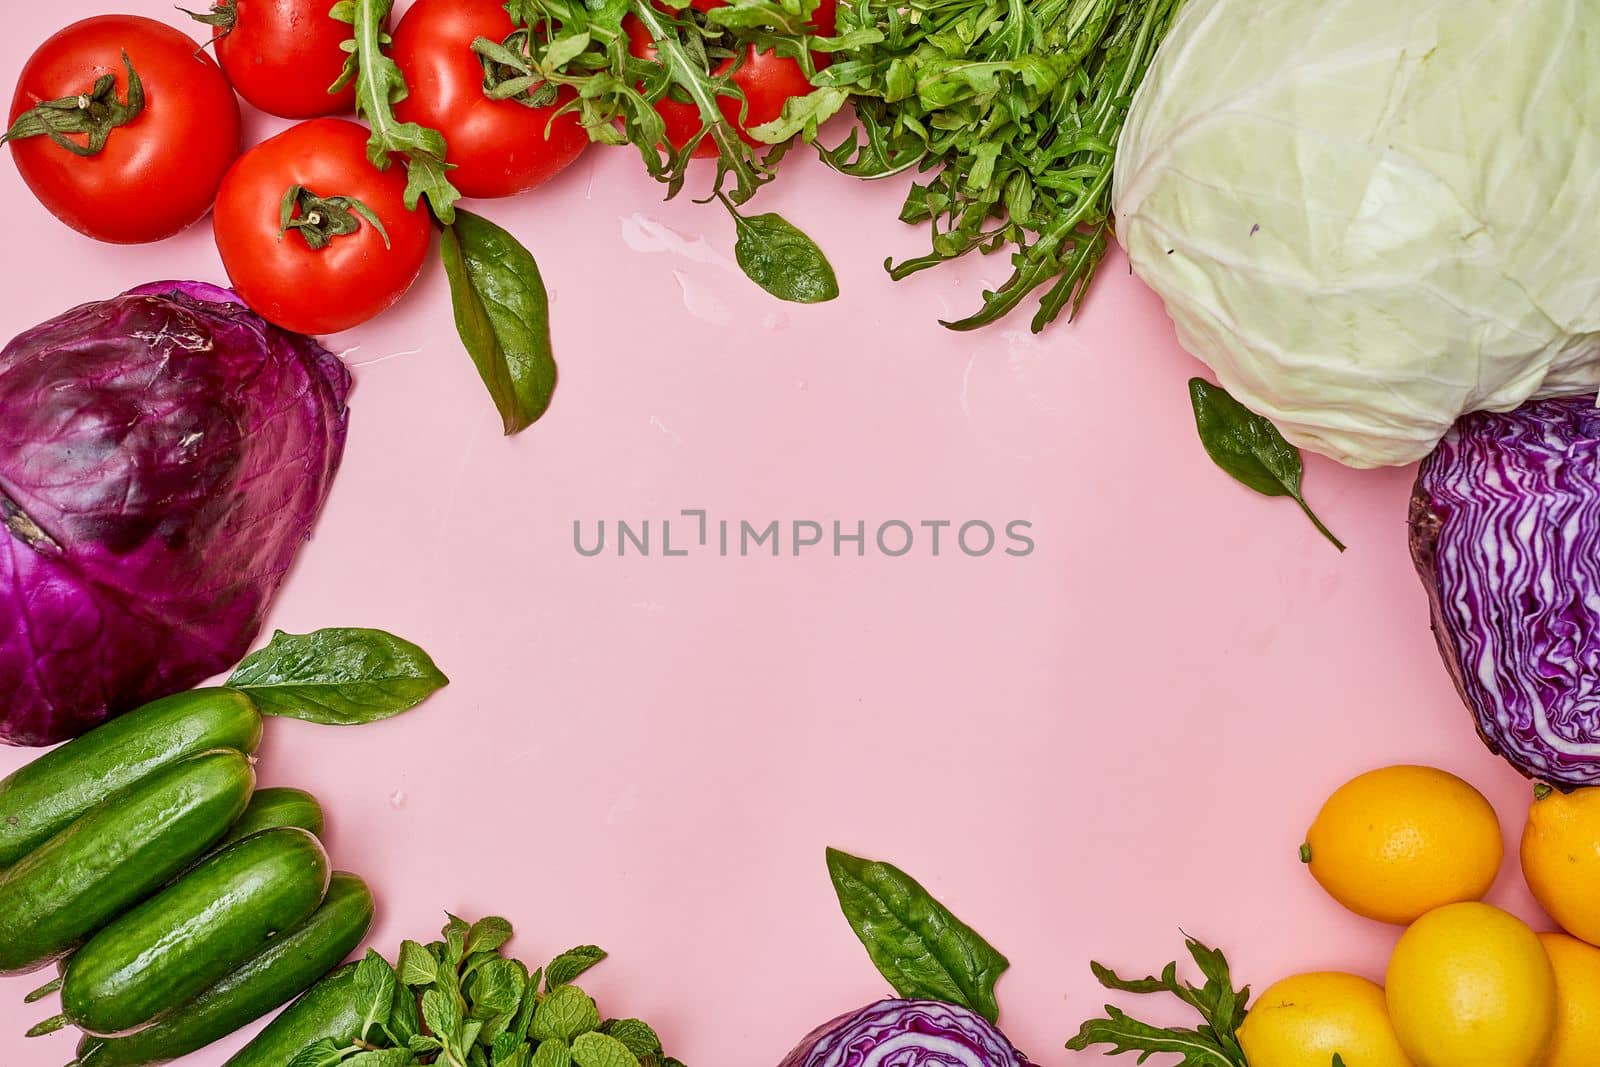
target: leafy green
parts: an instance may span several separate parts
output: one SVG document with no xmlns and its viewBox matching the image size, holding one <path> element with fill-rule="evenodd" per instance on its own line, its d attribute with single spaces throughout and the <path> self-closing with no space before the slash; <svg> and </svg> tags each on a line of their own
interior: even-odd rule
<svg viewBox="0 0 1600 1067">
<path fill-rule="evenodd" d="M 449 181 L 445 139 L 440 132 L 414 123 L 402 123 L 394 116 L 393 105 L 406 97 L 408 91 L 402 71 L 384 50 L 392 43 L 386 29 L 394 0 L 340 0 L 331 8 L 331 17 L 352 25 L 353 35 L 343 46 L 348 55 L 345 68 L 332 90 L 337 91 L 354 82 L 356 90 L 356 112 L 370 127 L 368 158 L 374 166 L 386 171 L 397 154 L 406 160 L 408 181 L 405 196 L 407 206 L 414 210 L 425 196 L 435 216 L 445 225 L 453 221 L 460 194 Z"/>
<path fill-rule="evenodd" d="M 736 224 L 735 257 L 744 273 L 769 293 L 783 300 L 801 303 L 815 303 L 833 300 L 840 294 L 834 270 L 822 251 L 808 236 L 777 214 L 743 215 L 722 197 Z"/>
<path fill-rule="evenodd" d="M 994 1023 L 999 1015 L 993 987 L 1010 962 L 909 876 L 890 864 L 861 859 L 832 848 L 827 851 L 827 864 L 843 912 L 880 972 L 902 997 L 938 1000 L 967 1007 Z"/>
<path fill-rule="evenodd" d="M 1105 1054 L 1139 1053 L 1138 1063 L 1157 1053 L 1172 1053 L 1181 1057 L 1173 1067 L 1248 1067 L 1235 1032 L 1245 1019 L 1249 996 L 1248 987 L 1235 990 L 1226 957 L 1193 938 L 1186 937 L 1186 948 L 1205 981 L 1198 987 L 1179 978 L 1177 962 L 1167 964 L 1160 976 L 1126 980 L 1099 963 L 1091 963 L 1091 971 L 1105 989 L 1141 995 L 1171 993 L 1198 1013 L 1202 1022 L 1194 1027 L 1159 1027 L 1134 1018 L 1114 1006 L 1106 1005 L 1104 1018 L 1088 1020 L 1065 1048 L 1081 1052 L 1099 1044 L 1111 1046 Z"/>
<path fill-rule="evenodd" d="M 551 988 L 571 983 L 594 966 L 605 959 L 607 954 L 597 946 L 589 945 L 572 948 L 552 959 L 546 970 L 548 983 Z"/>
<path fill-rule="evenodd" d="M 449 682 L 423 650 L 413 644 L 383 631 L 366 628 L 323 629 L 303 636 L 277 631 L 267 646 L 245 658 L 225 684 L 248 693 L 262 713 L 330 725 L 357 725 L 391 717 L 417 705 Z"/>
<path fill-rule="evenodd" d="M 440 248 L 451 289 L 457 329 L 500 414 L 506 435 L 516 434 L 538 420 L 549 408 L 558 377 L 550 335 L 548 296 L 535 258 L 510 233 L 481 217 L 462 210 L 444 230 Z"/>
<path fill-rule="evenodd" d="M 1299 452 L 1287 442 L 1270 421 L 1252 412 L 1222 388 L 1197 377 L 1190 380 L 1189 387 L 1198 433 L 1203 446 L 1216 465 L 1247 487 L 1266 496 L 1288 496 L 1296 502 L 1318 531 L 1342 552 L 1346 548 L 1317 517 L 1304 499 L 1301 489 L 1303 467 Z"/>
</svg>

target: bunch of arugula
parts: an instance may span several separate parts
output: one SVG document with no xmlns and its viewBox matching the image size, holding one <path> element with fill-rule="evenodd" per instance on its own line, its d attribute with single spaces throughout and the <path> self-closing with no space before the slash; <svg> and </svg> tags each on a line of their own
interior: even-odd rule
<svg viewBox="0 0 1600 1067">
<path fill-rule="evenodd" d="M 607 956 L 599 947 L 582 946 L 556 956 L 545 968 L 532 970 L 501 952 L 514 931 L 506 919 L 491 916 L 472 924 L 451 915 L 440 939 L 426 944 L 403 941 L 395 968 L 373 950 L 356 966 L 353 982 L 361 1023 L 355 1039 L 345 1045 L 325 1038 L 300 1050 L 287 1067 L 411 1067 L 430 1064 L 465 1067 L 684 1067 L 680 1062 L 664 1055 L 659 1037 L 649 1025 L 637 1019 L 602 1019 L 594 1001 L 572 982 Z"/>
</svg>

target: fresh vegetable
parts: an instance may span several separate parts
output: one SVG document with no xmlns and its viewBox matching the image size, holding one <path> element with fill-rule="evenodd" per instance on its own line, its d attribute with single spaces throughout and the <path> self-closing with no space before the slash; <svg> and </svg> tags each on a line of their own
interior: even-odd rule
<svg viewBox="0 0 1600 1067">
<path fill-rule="evenodd" d="M 1593 396 L 1541 400 L 1509 413 L 1475 413 L 1460 420 L 1419 470 L 1411 504 L 1410 537 L 1412 558 L 1431 600 L 1434 632 L 1447 666 L 1487 745 L 1524 774 L 1564 788 L 1600 783 L 1600 704 L 1595 698 L 1592 650 L 1600 640 L 1600 578 L 1593 569 L 1594 546 L 1600 539 L 1600 469 L 1592 460 L 1600 437 L 1600 416 Z"/>
<path fill-rule="evenodd" d="M 1009 965 L 1008 961 L 908 875 L 890 864 L 861 859 L 831 848 L 826 855 L 829 872 L 843 912 L 878 969 L 901 996 L 912 999 L 933 999 L 973 1010 L 992 1024 L 999 1016 L 993 986 Z"/>
<path fill-rule="evenodd" d="M 354 875 L 335 871 L 321 907 L 300 926 L 272 940 L 260 953 L 162 1021 L 128 1036 L 110 1039 L 87 1037 L 80 1042 L 75 1067 L 147 1067 L 184 1056 L 230 1034 L 305 991 L 346 958 L 364 938 L 373 920 L 374 901 L 366 885 Z"/>
<path fill-rule="evenodd" d="M 351 121 L 327 118 L 302 123 L 250 149 L 228 173 L 219 192 L 213 226 L 218 249 L 234 289 L 259 315 L 287 330 L 309 334 L 337 333 L 368 321 L 398 301 L 418 278 L 431 242 L 431 227 L 425 214 L 406 207 L 404 177 L 398 171 L 377 171 L 366 160 L 367 130 Z"/>
<path fill-rule="evenodd" d="M 331 874 L 326 853 L 313 835 L 297 828 L 271 829 L 239 841 L 185 874 L 183 878 L 100 929 L 69 961 L 62 986 L 63 1015 L 92 1036 L 116 1036 L 137 1030 L 172 1013 L 259 954 L 271 939 L 304 923 L 323 902 Z"/>
<path fill-rule="evenodd" d="M 811 1032 L 782 1062 L 781 1067 L 857 1067 L 880 1062 L 891 1062 L 900 1067 L 1028 1067 L 1029 1061 L 988 1021 L 966 1007 L 934 1001 L 885 1000 L 840 1017 Z"/>
<path fill-rule="evenodd" d="M 1184 5 L 1128 117 L 1115 172 L 1116 229 L 1137 274 L 1161 295 L 1183 341 L 1245 405 L 1274 422 L 1291 442 L 1363 468 L 1421 459 L 1464 411 L 1509 409 L 1531 397 L 1593 388 L 1600 367 L 1600 217 L 1592 208 L 1600 143 L 1600 98 L 1589 90 L 1600 59 L 1600 36 L 1572 30 L 1594 18 L 1593 0 L 1532 0 L 1511 19 L 1497 0 L 1356 0 L 1330 5 L 1322 0 L 1215 0 Z"/>
<path fill-rule="evenodd" d="M 460 210 L 454 223 L 445 227 L 441 242 L 444 264 L 450 283 L 457 329 L 500 414 L 506 434 L 516 434 L 542 416 L 549 406 L 559 377 L 551 345 L 547 293 L 534 258 L 507 232 L 482 217 Z"/>
<path fill-rule="evenodd" d="M 168 237 L 197 221 L 210 208 L 224 172 L 240 151 L 240 117 L 237 101 L 218 68 L 185 34 L 153 20 L 127 14 L 90 18 L 67 27 L 42 44 L 23 69 L 14 95 L 6 139 L 24 181 L 49 212 L 76 230 L 98 240 L 120 243 L 148 242 Z"/>
<path fill-rule="evenodd" d="M 555 957 L 546 968 L 532 970 L 501 952 L 514 931 L 507 920 L 493 916 L 471 924 L 451 915 L 440 940 L 426 944 L 403 941 L 396 968 L 373 950 L 356 966 L 336 973 L 302 998 L 230 1062 L 227 1067 L 275 1067 L 284 1063 L 330 1067 L 349 1061 L 352 1067 L 491 1064 L 500 1067 L 683 1067 L 665 1054 L 655 1030 L 638 1019 L 603 1019 L 594 1001 L 572 982 L 607 955 L 595 946 L 581 946 Z"/>
<path fill-rule="evenodd" d="M 1204 448 L 1215 464 L 1242 484 L 1265 496 L 1287 496 L 1294 500 L 1318 531 L 1342 552 L 1346 548 L 1323 524 L 1306 503 L 1301 490 L 1303 467 L 1299 453 L 1287 443 L 1273 424 L 1240 404 L 1223 389 L 1197 377 L 1188 383 L 1198 433 Z"/>
<path fill-rule="evenodd" d="M 347 113 L 354 107 L 354 86 L 329 91 L 341 75 L 347 58 L 341 46 L 349 35 L 339 23 L 328 17 L 329 0 L 217 0 L 207 12 L 191 12 L 193 17 L 213 28 L 213 44 L 223 73 L 242 98 L 257 108 L 284 118 L 301 119 Z"/>
<path fill-rule="evenodd" d="M 1600 789 L 1586 788 L 1565 794 L 1540 785 L 1528 812 L 1520 844 L 1520 864 L 1527 885 L 1542 909 L 1565 931 L 1592 944 L 1600 944 Z"/>
<path fill-rule="evenodd" d="M 298 828 L 321 838 L 324 828 L 324 817 L 320 804 L 313 796 L 299 789 L 280 787 L 259 789 L 253 794 L 247 807 L 219 844 L 218 848 L 224 848 L 239 840 L 265 830 L 289 827 Z"/>
<path fill-rule="evenodd" d="M 101 726 L 68 745 L 47 753 L 0 781 L 0 871 L 13 864 L 98 805 L 182 759 L 214 749 L 232 749 L 247 755 L 255 752 L 262 738 L 263 720 L 248 697 L 234 690 L 214 688 L 196 690 L 162 698 Z"/>
<path fill-rule="evenodd" d="M 1337 901 L 1357 914 L 1379 921 L 1403 925 L 1444 904 L 1483 899 L 1498 875 L 1504 854 L 1500 821 L 1486 798 L 1468 783 L 1442 770 L 1416 766 L 1392 766 L 1364 773 L 1337 789 L 1319 811 L 1300 853 L 1311 874 Z"/>
<path fill-rule="evenodd" d="M 1320 972 L 1289 977 L 1263 990 L 1239 1027 L 1236 1036 L 1251 1067 L 1329 1067 L 1337 1054 L 1348 1064 L 1369 1067 L 1413 1067 L 1397 1039 L 1387 1011 L 1384 989 L 1368 979 L 1339 972 Z"/>
<path fill-rule="evenodd" d="M 305 1048 L 330 1043 L 339 1048 L 347 1047 L 356 1037 L 362 1025 L 363 1013 L 357 1003 L 355 980 L 356 964 L 350 964 L 333 972 L 294 1001 L 241 1050 L 228 1060 L 223 1067 L 283 1067 L 295 1064 L 298 1053 Z"/>
<path fill-rule="evenodd" d="M 381 630 L 357 628 L 326 628 L 303 636 L 277 631 L 267 646 L 246 658 L 229 678 L 228 685 L 248 693 L 264 713 L 328 725 L 359 725 L 393 717 L 416 706 L 449 682 L 427 654 L 414 644 Z"/>
<path fill-rule="evenodd" d="M 0 600 L 0 741 L 44 745 L 81 734 L 107 718 L 193 685 L 236 662 L 255 638 L 266 610 L 322 505 L 343 452 L 349 375 L 340 362 L 315 342 L 271 327 L 225 291 L 202 283 L 156 283 L 108 300 L 85 304 L 22 334 L 0 352 L 0 584 L 13 593 Z"/>
<path fill-rule="evenodd" d="M 1551 962 L 1557 986 L 1557 1013 L 1554 1037 L 1541 1067 L 1587 1067 L 1592 1061 L 1595 1049 L 1600 1048 L 1600 949 L 1563 934 L 1543 933 L 1538 936 Z"/>
<path fill-rule="evenodd" d="M 1134 1018 L 1115 1006 L 1106 1005 L 1104 1018 L 1087 1020 L 1065 1047 L 1072 1051 L 1083 1051 L 1099 1045 L 1110 1046 L 1105 1055 L 1137 1053 L 1139 1062 L 1161 1052 L 1180 1055 L 1179 1067 L 1248 1067 L 1237 1034 L 1245 1020 L 1250 988 L 1235 989 L 1225 955 L 1192 938 L 1186 938 L 1186 948 L 1205 981 L 1198 987 L 1179 977 L 1177 962 L 1169 963 L 1158 976 L 1126 980 L 1099 963 L 1091 963 L 1091 970 L 1102 986 L 1113 991 L 1142 995 L 1169 993 L 1195 1011 L 1201 1019 L 1196 1027 L 1158 1026 Z"/>
<path fill-rule="evenodd" d="M 221 750 L 191 757 L 153 772 L 145 779 L 99 804 L 0 875 L 0 974 L 32 971 L 66 954 L 127 909 L 146 899 L 218 841 L 246 807 L 255 779 L 249 759 L 237 751 Z"/>
<path fill-rule="evenodd" d="M 1390 1016 L 1403 1048 L 1418 1067 L 1538 1067 L 1551 1043 L 1556 1019 L 1556 985 L 1550 959 L 1534 932 L 1513 916 L 1483 903 L 1460 903 L 1437 909 L 1415 922 L 1400 939 L 1388 966 L 1386 992 Z"/>
<path fill-rule="evenodd" d="M 515 69 L 496 83 L 503 88 L 492 95 L 486 92 L 486 77 L 496 77 L 495 50 L 487 47 L 483 56 L 473 49 L 475 42 L 498 46 L 515 31 L 502 0 L 418 0 L 405 14 L 394 32 L 391 53 L 408 87 L 408 95 L 394 103 L 395 118 L 441 131 L 448 147 L 449 180 L 464 196 L 482 198 L 510 197 L 545 183 L 576 160 L 590 142 L 575 114 L 562 109 L 575 95 L 544 83 L 528 86 Z"/>
</svg>

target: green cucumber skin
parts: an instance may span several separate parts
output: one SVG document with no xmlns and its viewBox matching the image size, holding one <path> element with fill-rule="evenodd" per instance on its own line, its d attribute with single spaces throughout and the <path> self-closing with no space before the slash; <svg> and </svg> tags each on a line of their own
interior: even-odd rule
<svg viewBox="0 0 1600 1067">
<path fill-rule="evenodd" d="M 252 797 L 245 811 L 219 844 L 220 848 L 267 829 L 297 827 L 321 838 L 324 828 L 324 815 L 319 803 L 312 795 L 301 790 L 283 787 L 259 788 Z"/>
<path fill-rule="evenodd" d="M 31 762 L 0 782 L 0 870 L 11 866 L 101 802 L 139 782 L 157 770 L 189 756 L 216 749 L 233 749 L 249 755 L 258 748 L 263 732 L 262 718 L 247 695 L 237 690 L 214 688 L 191 691 L 157 700 L 109 722 Z"/>
<path fill-rule="evenodd" d="M 324 904 L 299 928 L 272 941 L 264 951 L 169 1017 L 123 1038 L 86 1037 L 79 1043 L 75 1067 L 151 1067 L 187 1055 L 229 1035 L 305 992 L 344 960 L 366 936 L 374 915 L 373 895 L 361 879 L 345 872 L 334 872 Z"/>
<path fill-rule="evenodd" d="M 272 938 L 303 923 L 322 904 L 331 876 L 327 854 L 313 834 L 297 828 L 281 828 L 255 833 L 205 860 L 166 889 L 114 920 L 74 954 L 67 968 L 62 993 L 63 1014 L 81 1029 L 96 1036 L 119 1036 L 147 1026 L 184 1005 L 258 954 Z"/>
<path fill-rule="evenodd" d="M 241 1050 L 226 1062 L 223 1067 L 286 1067 L 303 1048 L 324 1038 L 332 1039 L 340 1047 L 348 1046 L 355 1038 L 362 1022 L 362 1015 L 356 1003 L 354 979 L 355 965 L 351 964 L 333 972 L 284 1010 Z"/>
<path fill-rule="evenodd" d="M 25 973 L 57 960 L 128 909 L 152 896 L 220 839 L 245 808 L 256 778 L 249 757 L 234 750 L 199 754 L 162 769 L 127 792 L 97 806 L 0 876 L 0 974 Z"/>
</svg>

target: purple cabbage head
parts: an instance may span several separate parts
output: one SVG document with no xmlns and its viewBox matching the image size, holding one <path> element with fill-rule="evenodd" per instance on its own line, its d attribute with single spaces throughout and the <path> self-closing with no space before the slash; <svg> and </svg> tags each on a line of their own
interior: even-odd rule
<svg viewBox="0 0 1600 1067">
<path fill-rule="evenodd" d="M 0 351 L 0 741 L 37 746 L 67 739 L 146 701 L 190 687 L 238 661 L 257 635 L 265 612 L 326 497 L 345 444 L 348 371 L 314 340 L 277 329 L 245 308 L 230 291 L 199 283 L 159 283 L 75 308 L 22 334 Z"/>
<path fill-rule="evenodd" d="M 1475 413 L 1463 417 L 1422 464 L 1410 506 L 1412 557 L 1431 598 L 1434 631 L 1443 657 L 1488 746 L 1526 775 L 1566 788 L 1600 784 L 1600 415 L 1593 395 L 1536 401 L 1509 413 Z"/>
<path fill-rule="evenodd" d="M 784 1060 L 780 1067 L 1033 1067 L 990 1022 L 966 1008 L 934 1001 L 884 1000 L 828 1022 L 807 1036 Z"/>
</svg>

